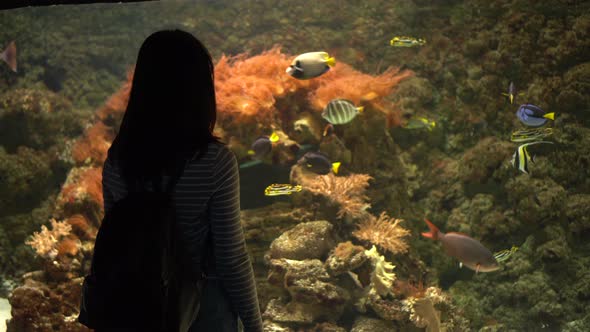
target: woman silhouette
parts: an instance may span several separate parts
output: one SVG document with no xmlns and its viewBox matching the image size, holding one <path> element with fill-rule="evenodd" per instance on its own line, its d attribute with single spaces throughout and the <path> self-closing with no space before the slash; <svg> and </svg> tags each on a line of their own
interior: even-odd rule
<svg viewBox="0 0 590 332">
<path fill-rule="evenodd" d="M 238 315 L 246 331 L 263 331 L 252 265 L 246 251 L 244 234 L 240 222 L 239 177 L 236 159 L 232 152 L 212 134 L 216 119 L 216 106 L 214 86 L 214 69 L 210 54 L 200 41 L 190 34 L 179 30 L 166 30 L 154 33 L 145 40 L 138 54 L 128 105 L 118 133 L 110 149 L 103 170 L 104 207 L 106 211 L 127 194 L 127 184 L 143 184 L 148 188 L 151 179 L 158 178 L 169 181 L 176 174 L 181 174 L 172 194 L 181 244 L 187 253 L 197 255 L 192 244 L 211 234 L 212 261 L 203 293 L 198 317 L 191 327 L 191 331 L 238 331 Z M 207 215 L 207 222 L 197 222 L 202 215 Z"/>
</svg>

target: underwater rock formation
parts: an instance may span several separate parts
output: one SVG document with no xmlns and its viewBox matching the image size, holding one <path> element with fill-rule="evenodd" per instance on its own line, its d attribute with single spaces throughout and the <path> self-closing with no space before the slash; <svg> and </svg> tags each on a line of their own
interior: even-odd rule
<svg viewBox="0 0 590 332">
<path fill-rule="evenodd" d="M 10 290 L 10 279 L 27 271 L 39 267 L 39 262 L 34 259 L 33 252 L 24 243 L 27 237 L 50 219 L 53 208 L 53 202 L 60 186 L 72 164 L 66 157 L 71 141 L 82 132 L 84 124 L 90 117 L 90 112 L 73 108 L 72 103 L 62 96 L 45 89 L 34 89 L 15 88 L 0 94 L 0 272 L 0 294 Z"/>
<path fill-rule="evenodd" d="M 81 134 L 85 121 L 89 119 L 90 113 L 74 109 L 72 103 L 62 96 L 47 90 L 15 89 L 0 95 L 0 141 L 6 150 L 12 153 L 20 146 L 43 150 L 58 144 L 64 144 L 66 139 L 73 138 Z"/>
<path fill-rule="evenodd" d="M 332 236 L 333 232 L 333 228 L 332 224 L 326 221 L 314 221 L 299 224 L 290 230 L 284 233 L 272 242 L 270 246 L 270 258 L 283 258 L 297 260 L 319 258 L 325 258 L 329 250 L 335 245 L 336 241 Z"/>
</svg>

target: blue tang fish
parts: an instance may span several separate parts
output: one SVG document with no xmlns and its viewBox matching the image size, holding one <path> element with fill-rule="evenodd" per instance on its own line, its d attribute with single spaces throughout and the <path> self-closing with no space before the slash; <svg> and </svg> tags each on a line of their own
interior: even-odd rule
<svg viewBox="0 0 590 332">
<path fill-rule="evenodd" d="M 531 104 L 522 104 L 516 112 L 518 119 L 524 124 L 530 127 L 539 127 L 545 125 L 549 119 L 554 120 L 554 112 L 548 113 L 546 112 L 539 107 L 535 105 Z"/>
</svg>

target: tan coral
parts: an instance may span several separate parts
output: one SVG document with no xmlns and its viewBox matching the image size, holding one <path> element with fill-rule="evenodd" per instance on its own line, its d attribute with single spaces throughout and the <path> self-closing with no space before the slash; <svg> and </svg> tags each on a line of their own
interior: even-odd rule
<svg viewBox="0 0 590 332">
<path fill-rule="evenodd" d="M 325 196 L 332 202 L 339 205 L 338 218 L 341 218 L 347 215 L 355 218 L 364 215 L 365 210 L 371 206 L 368 202 L 368 197 L 364 194 L 372 177 L 366 174 L 353 174 L 346 176 L 339 176 L 329 173 L 330 174 L 311 177 L 302 176 L 299 180 L 304 189 L 316 194 Z"/>
<path fill-rule="evenodd" d="M 385 212 L 382 212 L 378 218 L 370 214 L 357 225 L 358 229 L 352 233 L 358 239 L 368 241 L 378 246 L 395 254 L 408 252 L 408 245 L 403 238 L 409 234 L 409 231 L 398 224 L 404 220 L 389 217 Z"/>
<path fill-rule="evenodd" d="M 41 226 L 41 232 L 35 232 L 30 240 L 26 241 L 25 243 L 33 248 L 38 255 L 44 258 L 53 259 L 58 255 L 58 244 L 61 238 L 70 234 L 72 228 L 70 224 L 62 221 L 60 222 L 54 219 L 51 219 L 51 231 L 45 225 Z"/>
</svg>

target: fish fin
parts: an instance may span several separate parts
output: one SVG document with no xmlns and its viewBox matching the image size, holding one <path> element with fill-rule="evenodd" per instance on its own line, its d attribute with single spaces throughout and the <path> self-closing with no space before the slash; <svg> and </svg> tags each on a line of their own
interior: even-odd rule
<svg viewBox="0 0 590 332">
<path fill-rule="evenodd" d="M 16 48 L 16 46 L 15 41 L 11 41 L 4 51 L 0 54 L 0 58 L 5 61 L 13 72 L 17 72 Z"/>
<path fill-rule="evenodd" d="M 332 164 L 332 169 L 334 173 L 334 174 L 338 174 L 339 168 L 341 164 L 341 162 L 335 162 L 333 163 Z"/>
<path fill-rule="evenodd" d="M 531 163 L 532 161 L 534 164 L 536 157 L 536 155 L 532 155 L 531 159 Z"/>
<path fill-rule="evenodd" d="M 325 60 L 326 63 L 329 67 L 333 67 L 336 63 L 336 61 L 334 57 L 329 57 Z"/>
<path fill-rule="evenodd" d="M 463 267 L 463 263 L 461 262 L 459 262 L 459 267 L 462 268 Z"/>
<path fill-rule="evenodd" d="M 507 97 L 510 95 L 507 93 L 501 93 L 502 95 Z"/>
<path fill-rule="evenodd" d="M 550 112 L 552 113 L 548 113 L 543 116 L 543 118 L 548 118 L 546 119 L 554 120 L 554 112 Z"/>
<path fill-rule="evenodd" d="M 280 138 L 276 132 L 272 132 L 272 133 L 269 138 L 269 140 L 273 143 L 278 142 Z"/>
<path fill-rule="evenodd" d="M 430 232 L 425 232 L 421 233 L 422 236 L 436 240 L 438 239 L 440 231 L 439 230 L 434 224 L 427 219 L 424 219 L 424 220 L 429 228 Z"/>
<path fill-rule="evenodd" d="M 477 264 L 476 267 L 476 273 L 477 275 L 480 269 L 481 265 L 481 264 Z"/>
<path fill-rule="evenodd" d="M 510 104 L 513 104 L 514 100 L 514 95 L 512 94 L 511 93 L 509 97 L 510 101 Z"/>
<path fill-rule="evenodd" d="M 360 106 L 356 108 L 359 113 L 362 113 L 364 111 L 364 107 L 362 106 Z"/>
<path fill-rule="evenodd" d="M 331 129 L 333 132 L 333 125 L 329 123 L 324 127 L 324 130 L 322 136 L 325 137 L 327 136 Z"/>
<path fill-rule="evenodd" d="M 248 155 L 252 156 L 256 154 L 254 150 L 248 150 L 247 153 Z"/>
</svg>

